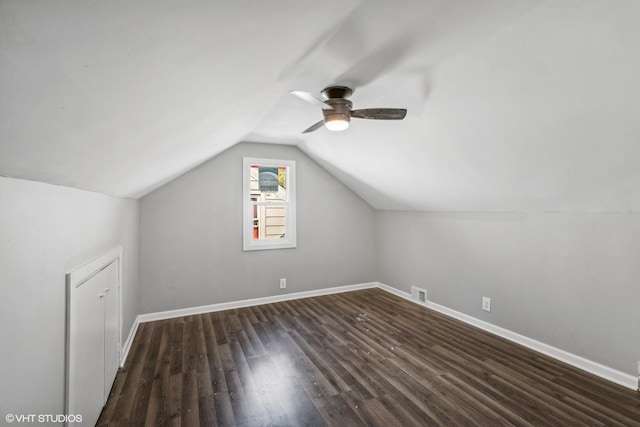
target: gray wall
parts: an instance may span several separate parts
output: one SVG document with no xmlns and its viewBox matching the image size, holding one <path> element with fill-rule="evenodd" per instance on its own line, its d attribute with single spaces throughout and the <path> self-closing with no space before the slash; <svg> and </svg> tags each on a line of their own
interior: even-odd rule
<svg viewBox="0 0 640 427">
<path fill-rule="evenodd" d="M 640 229 L 640 216 L 636 214 L 556 213 L 506 214 L 460 213 L 419 213 L 380 211 L 377 215 L 380 281 L 409 293 L 411 284 L 427 289 L 429 300 L 635 376 L 640 357 Z M 492 313 L 481 310 L 482 295 L 492 298 Z"/>
<path fill-rule="evenodd" d="M 123 245 L 123 341 L 127 336 L 138 310 L 138 258 L 138 201 L 118 199 L 84 191 L 34 182 L 0 177 L 0 291 L 1 358 L 0 369 L 0 412 L 3 421 L 6 414 L 62 414 L 64 409 L 65 332 L 65 275 L 68 271 L 111 248 Z"/>
<path fill-rule="evenodd" d="M 141 247 L 141 312 L 146 313 L 297 292 L 377 280 L 375 225 L 375 212 L 370 206 L 294 146 L 241 143 L 141 199 L 140 243 Z M 297 172 L 297 248 L 242 252 L 242 156 L 295 160 Z M 279 290 L 279 278 L 287 278 L 287 290 Z"/>
</svg>

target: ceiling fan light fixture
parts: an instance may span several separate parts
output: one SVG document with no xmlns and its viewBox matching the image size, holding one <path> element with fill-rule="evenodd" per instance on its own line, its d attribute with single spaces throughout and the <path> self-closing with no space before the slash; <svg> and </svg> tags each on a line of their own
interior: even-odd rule
<svg viewBox="0 0 640 427">
<path fill-rule="evenodd" d="M 332 131 L 343 131 L 349 127 L 350 120 L 350 116 L 347 114 L 342 114 L 339 113 L 335 114 L 326 114 L 325 119 L 325 124 L 326 128 Z"/>
</svg>

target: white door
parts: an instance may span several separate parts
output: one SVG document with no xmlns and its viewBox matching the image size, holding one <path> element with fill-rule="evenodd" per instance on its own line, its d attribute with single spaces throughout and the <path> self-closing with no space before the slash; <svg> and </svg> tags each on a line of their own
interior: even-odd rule
<svg viewBox="0 0 640 427">
<path fill-rule="evenodd" d="M 119 258 L 94 270 L 81 268 L 76 276 L 81 278 L 76 281 L 72 272 L 69 278 L 68 371 L 67 410 L 68 414 L 82 414 L 85 425 L 95 425 L 109 393 L 119 365 Z"/>
<path fill-rule="evenodd" d="M 118 369 L 120 356 L 119 341 L 119 291 L 118 287 L 119 259 L 110 264 L 104 272 L 109 275 L 107 283 L 103 293 L 105 294 L 104 301 L 104 399 L 104 403 L 107 400 Z"/>
<path fill-rule="evenodd" d="M 74 313 L 74 329 L 73 338 L 74 345 L 71 351 L 72 358 L 71 365 L 71 388 L 73 392 L 70 402 L 70 413 L 83 415 L 84 420 L 95 425 L 104 402 L 104 365 L 105 361 L 104 330 L 104 289 L 109 286 L 109 275 L 99 273 L 77 287 L 74 292 L 74 301 L 72 309 Z"/>
</svg>

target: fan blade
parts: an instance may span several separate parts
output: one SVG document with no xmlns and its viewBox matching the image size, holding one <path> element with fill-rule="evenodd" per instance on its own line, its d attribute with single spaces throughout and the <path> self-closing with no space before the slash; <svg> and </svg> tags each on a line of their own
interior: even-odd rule
<svg viewBox="0 0 640 427">
<path fill-rule="evenodd" d="M 314 124 L 301 133 L 303 133 L 304 134 L 312 132 L 317 130 L 324 126 L 325 123 L 324 120 L 322 120 Z"/>
<path fill-rule="evenodd" d="M 324 102 L 321 98 L 310 92 L 304 91 L 295 90 L 288 92 L 293 95 L 303 100 L 312 104 L 317 105 L 324 109 L 331 109 L 333 108 Z"/>
<path fill-rule="evenodd" d="M 368 85 L 382 76 L 391 72 L 400 66 L 407 57 L 416 40 L 413 33 L 407 32 L 384 44 L 356 62 L 346 71 L 334 80 L 348 84 L 354 87 L 362 87 Z"/>
<path fill-rule="evenodd" d="M 354 118 L 368 119 L 383 120 L 401 120 L 405 118 L 407 111 L 406 109 L 380 108 L 372 108 L 370 109 L 363 109 L 355 110 L 351 111 L 351 117 Z"/>
</svg>

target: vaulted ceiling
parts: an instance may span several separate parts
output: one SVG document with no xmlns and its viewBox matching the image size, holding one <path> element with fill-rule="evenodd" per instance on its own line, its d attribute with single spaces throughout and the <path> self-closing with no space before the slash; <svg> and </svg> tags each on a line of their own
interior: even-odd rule
<svg viewBox="0 0 640 427">
<path fill-rule="evenodd" d="M 121 197 L 139 197 L 241 141 L 295 144 L 377 208 L 435 211 L 548 211 L 637 212 L 640 207 L 640 2 L 633 0 L 416 0 L 412 1 L 300 0 L 135 0 L 88 1 L 84 0 L 0 0 L 0 175 L 59 184 Z M 405 107 L 409 111 L 405 121 L 353 120 L 350 128 L 338 134 L 324 129 L 303 136 L 300 132 L 322 117 L 319 109 L 288 94 L 294 89 L 316 92 L 333 83 L 354 87 L 354 107 Z"/>
</svg>

